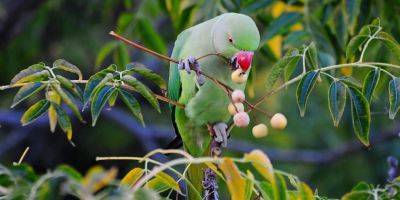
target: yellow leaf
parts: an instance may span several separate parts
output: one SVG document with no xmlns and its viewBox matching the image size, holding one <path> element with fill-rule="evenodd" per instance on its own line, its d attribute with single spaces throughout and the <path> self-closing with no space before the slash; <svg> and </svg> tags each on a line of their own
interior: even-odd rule
<svg viewBox="0 0 400 200">
<path fill-rule="evenodd" d="M 293 25 L 290 29 L 290 30 L 294 32 L 294 31 L 298 31 L 303 30 L 303 25 L 302 27 L 301 23 L 297 23 Z"/>
<path fill-rule="evenodd" d="M 299 192 L 297 200 L 314 200 L 314 196 L 313 192 L 310 187 L 306 184 L 302 182 L 299 185 L 298 192 Z"/>
<path fill-rule="evenodd" d="M 215 164 L 210 162 L 206 162 L 205 164 L 206 164 L 208 168 L 209 168 L 216 173 L 219 177 L 225 181 L 225 178 L 224 177 L 220 172 Z"/>
<path fill-rule="evenodd" d="M 252 173 L 248 170 L 247 171 L 247 175 L 245 187 L 245 200 L 250 200 L 252 196 L 254 184 L 254 177 Z"/>
<path fill-rule="evenodd" d="M 340 71 L 342 75 L 347 76 L 351 76 L 352 75 L 352 71 L 353 71 L 351 67 L 342 67 L 344 68 L 340 68 Z"/>
<path fill-rule="evenodd" d="M 180 193 L 181 193 L 181 191 L 178 182 L 177 182 L 169 175 L 163 172 L 160 172 L 151 180 L 146 184 L 146 187 L 157 190 L 165 190 L 169 188 L 170 188 Z"/>
<path fill-rule="evenodd" d="M 112 181 L 114 180 L 117 174 L 117 170 L 116 168 L 112 168 L 109 170 L 105 171 L 103 167 L 99 166 L 94 166 L 89 169 L 83 180 L 83 185 L 87 187 L 90 191 L 95 192 L 101 189 L 106 186 Z"/>
<path fill-rule="evenodd" d="M 135 168 L 131 170 L 123 177 L 123 178 L 120 183 L 120 185 L 125 185 L 131 187 L 141 178 L 144 172 L 143 169 L 139 168 Z"/>
<path fill-rule="evenodd" d="M 247 154 L 244 155 L 244 160 L 250 162 L 259 173 L 266 179 L 272 183 L 274 183 L 274 180 L 273 167 L 267 155 L 265 154 L 260 150 L 258 150 L 256 149 Z"/>
<path fill-rule="evenodd" d="M 285 3 L 281 1 L 278 1 L 272 5 L 271 8 L 271 15 L 275 18 L 279 17 L 285 10 L 286 9 L 286 5 Z"/>
<path fill-rule="evenodd" d="M 282 36 L 278 35 L 274 37 L 269 40 L 268 41 L 267 43 L 275 57 L 277 58 L 281 58 L 282 54 L 281 52 L 282 46 Z"/>
<path fill-rule="evenodd" d="M 245 199 L 245 189 L 246 183 L 245 179 L 241 177 L 238 169 L 232 160 L 228 158 L 224 158 L 222 164 L 221 162 L 220 168 L 224 174 L 225 176 L 227 185 L 231 195 L 231 199 L 234 200 L 241 200 Z"/>
<path fill-rule="evenodd" d="M 55 132 L 55 130 L 57 123 L 57 114 L 55 109 L 54 106 L 50 105 L 48 112 L 49 121 L 50 127 L 51 132 Z M 57 92 L 51 90 L 47 92 L 46 95 L 47 100 L 48 100 L 59 105 L 61 102 L 61 98 L 57 93 Z"/>
</svg>

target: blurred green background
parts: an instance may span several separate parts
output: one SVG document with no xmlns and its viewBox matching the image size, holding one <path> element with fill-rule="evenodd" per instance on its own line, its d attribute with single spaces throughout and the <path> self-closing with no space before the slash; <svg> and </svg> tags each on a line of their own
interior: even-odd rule
<svg viewBox="0 0 400 200">
<path fill-rule="evenodd" d="M 256 54 L 252 70 L 251 81 L 247 89 L 247 95 L 252 102 L 265 93 L 265 82 L 269 68 L 291 47 L 300 47 L 313 41 L 317 44 L 321 67 L 338 63 L 345 63 L 345 48 L 351 36 L 357 34 L 360 28 L 378 16 L 385 31 L 393 34 L 396 39 L 400 40 L 400 1 L 396 0 L 293 0 L 285 1 L 263 0 L 202 0 L 198 1 L 184 0 L 100 0 L 1 0 L 0 5 L 0 85 L 6 85 L 17 72 L 32 64 L 42 61 L 48 64 L 61 57 L 81 68 L 86 79 L 95 72 L 114 62 L 121 66 L 132 61 L 142 62 L 168 79 L 168 64 L 113 40 L 107 33 L 113 30 L 156 51 L 167 55 L 171 52 L 176 36 L 184 29 L 225 12 L 237 12 L 250 15 L 256 22 L 261 34 L 262 44 Z M 300 118 L 295 98 L 295 85 L 264 101 L 262 105 L 267 111 L 284 113 L 288 119 L 288 127 L 283 131 L 270 130 L 269 136 L 256 140 L 251 134 L 251 129 L 234 129 L 226 155 L 238 156 L 255 148 L 263 149 L 270 157 L 275 167 L 297 175 L 324 196 L 339 197 L 361 180 L 382 185 L 386 180 L 387 165 L 386 158 L 391 155 L 400 157 L 398 134 L 400 127 L 399 119 L 389 120 L 387 116 L 387 80 L 381 81 L 372 106 L 372 146 L 368 148 L 362 147 L 355 137 L 352 129 L 350 113 L 347 105 L 344 117 L 338 128 L 334 127 L 329 113 L 327 101 L 328 83 L 325 79 L 311 95 L 305 118 Z M 147 127 L 141 127 L 122 106 L 104 111 L 96 127 L 73 121 L 75 148 L 70 145 L 61 131 L 51 135 L 46 117 L 28 126 L 22 128 L 18 122 L 22 112 L 37 99 L 33 98 L 14 109 L 9 109 L 16 90 L 0 91 L 0 162 L 6 166 L 16 161 L 27 146 L 31 148 L 25 161 L 41 173 L 60 164 L 66 163 L 84 172 L 93 165 L 117 166 L 122 176 L 135 164 L 127 162 L 95 162 L 95 156 L 120 155 L 142 156 L 152 149 L 165 147 L 174 136 L 167 105 L 163 103 L 162 114 L 158 114 L 144 102 L 143 106 Z M 378 44 L 372 43 L 365 60 L 400 64 L 385 48 Z M 336 71 L 337 75 L 352 76 L 360 81 L 367 71 L 345 69 Z M 266 116 L 252 112 L 252 123 L 267 122 Z M 85 118 L 90 119 L 86 111 Z"/>
</svg>

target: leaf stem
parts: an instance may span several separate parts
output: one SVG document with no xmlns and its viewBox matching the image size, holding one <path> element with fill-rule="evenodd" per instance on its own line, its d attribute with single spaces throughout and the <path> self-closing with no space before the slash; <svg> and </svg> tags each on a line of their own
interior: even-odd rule
<svg viewBox="0 0 400 200">
<path fill-rule="evenodd" d="M 364 55 L 369 44 L 372 40 L 376 38 L 375 36 L 381 31 L 382 27 L 378 26 L 378 28 L 376 32 L 371 36 L 369 36 L 369 38 L 365 44 L 364 46 L 358 62 L 361 63 L 362 63 Z"/>
</svg>

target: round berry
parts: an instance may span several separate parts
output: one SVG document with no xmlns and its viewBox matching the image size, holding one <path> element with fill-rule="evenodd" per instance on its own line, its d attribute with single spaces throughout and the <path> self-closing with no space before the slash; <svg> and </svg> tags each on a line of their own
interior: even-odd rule
<svg viewBox="0 0 400 200">
<path fill-rule="evenodd" d="M 233 102 L 237 103 L 241 103 L 245 101 L 245 95 L 243 91 L 241 90 L 236 89 L 236 90 L 233 91 L 231 95 L 232 99 Z"/>
<path fill-rule="evenodd" d="M 275 129 L 282 130 L 287 126 L 287 121 L 286 117 L 282 114 L 280 113 L 276 113 L 271 119 L 270 121 L 271 127 Z"/>
<path fill-rule="evenodd" d="M 234 115 L 238 113 L 239 112 L 243 112 L 244 110 L 244 105 L 241 103 L 236 103 L 234 104 L 230 103 L 228 107 L 228 110 L 231 115 Z"/>
<path fill-rule="evenodd" d="M 253 127 L 252 132 L 254 137 L 259 138 L 267 136 L 268 132 L 268 129 L 266 125 L 261 123 L 262 124 L 259 124 Z"/>
<path fill-rule="evenodd" d="M 231 78 L 234 83 L 241 84 L 246 82 L 247 78 L 247 76 L 243 73 L 242 69 L 237 69 L 231 74 Z"/>
<path fill-rule="evenodd" d="M 249 115 L 245 112 L 240 112 L 236 114 L 235 114 L 233 118 L 234 124 L 238 127 L 244 127 L 248 126 L 248 125 L 250 121 Z"/>
<path fill-rule="evenodd" d="M 237 62 L 242 70 L 245 71 L 246 71 L 250 68 L 252 61 L 253 55 L 254 53 L 250 51 L 242 51 L 238 53 L 236 59 L 237 57 Z"/>
</svg>

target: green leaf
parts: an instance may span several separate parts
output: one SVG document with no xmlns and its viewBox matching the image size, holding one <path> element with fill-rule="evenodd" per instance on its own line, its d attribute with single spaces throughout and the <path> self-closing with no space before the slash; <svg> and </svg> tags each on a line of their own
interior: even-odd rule
<svg viewBox="0 0 400 200">
<path fill-rule="evenodd" d="M 56 172 L 57 171 L 61 172 L 65 174 L 70 178 L 73 180 L 80 182 L 82 179 L 82 175 L 75 169 L 70 166 L 66 165 L 60 165 L 56 168 Z"/>
<path fill-rule="evenodd" d="M 363 89 L 362 91 L 365 97 L 368 101 L 370 103 L 373 95 L 373 93 L 379 81 L 380 75 L 380 69 L 378 68 L 375 69 L 370 71 L 366 76 L 364 80 Z"/>
<path fill-rule="evenodd" d="M 385 46 L 398 58 L 396 59 L 400 59 L 400 44 L 396 41 L 394 37 L 387 33 L 382 31 L 381 31 L 377 34 L 376 38 L 381 41 L 382 41 Z"/>
<path fill-rule="evenodd" d="M 58 122 L 59 125 L 63 131 L 64 132 L 65 132 L 69 141 L 71 141 L 72 137 L 72 125 L 69 117 L 65 111 L 57 104 L 53 102 L 51 102 L 51 104 L 55 109 L 57 114 Z"/>
<path fill-rule="evenodd" d="M 329 109 L 335 126 L 337 127 L 342 116 L 345 108 L 346 98 L 346 86 L 340 81 L 333 81 L 330 87 L 329 92 L 329 99 L 328 97 L 329 105 Z"/>
<path fill-rule="evenodd" d="M 142 39 L 146 46 L 147 46 L 151 49 L 161 53 L 162 54 L 166 54 L 167 52 L 167 48 L 164 41 L 160 36 L 155 30 L 152 25 L 150 20 L 146 18 L 139 18 L 137 22 L 137 29 L 139 34 L 141 35 Z"/>
<path fill-rule="evenodd" d="M 46 87 L 46 84 L 43 84 L 39 82 L 35 82 L 37 83 L 33 83 L 22 86 L 17 93 L 14 98 L 13 101 L 11 108 L 13 108 L 20 103 L 31 96 L 37 93 Z"/>
<path fill-rule="evenodd" d="M 320 72 L 319 71 L 310 71 L 305 74 L 301 80 L 297 88 L 296 96 L 297 98 L 297 102 L 300 112 L 300 116 L 303 117 L 305 113 L 307 101 L 310 94 L 312 90 L 315 85 L 317 78 L 318 77 Z"/>
<path fill-rule="evenodd" d="M 364 96 L 361 91 L 357 89 L 352 87 L 348 87 L 348 91 L 351 99 L 352 104 L 351 105 L 353 128 L 358 138 L 365 146 L 369 146 L 369 141 L 370 121 L 370 109 L 369 104 L 367 100 Z"/>
<path fill-rule="evenodd" d="M 114 66 L 111 70 L 111 66 L 106 69 L 102 70 L 99 72 L 90 77 L 85 87 L 83 98 L 84 107 L 86 106 L 91 98 L 95 92 L 96 88 L 97 88 L 104 85 L 113 78 L 109 74 L 113 73 L 116 69 L 116 67 L 115 65 L 111 65 Z"/>
<path fill-rule="evenodd" d="M 49 71 L 45 70 L 37 72 L 36 72 L 32 74 L 28 75 L 25 76 L 20 78 L 20 79 L 15 82 L 12 79 L 11 85 L 14 84 L 24 83 L 35 82 L 39 82 L 44 80 L 48 78 L 50 75 Z"/>
<path fill-rule="evenodd" d="M 21 119 L 22 126 L 28 125 L 29 124 L 36 120 L 39 117 L 45 113 L 48 109 L 50 105 L 50 102 L 44 99 L 39 101 L 30 107 L 23 115 Z"/>
<path fill-rule="evenodd" d="M 317 50 L 316 46 L 314 42 L 310 42 L 312 43 L 308 46 L 306 53 L 305 51 L 306 60 L 308 64 L 310 67 L 310 69 L 314 70 L 319 68 L 318 63 L 318 59 Z"/>
<path fill-rule="evenodd" d="M 368 199 L 372 198 L 372 197 L 370 193 L 371 189 L 369 185 L 368 184 L 364 182 L 360 182 L 354 187 L 350 193 L 345 194 L 342 198 L 342 200 L 353 200 Z"/>
<path fill-rule="evenodd" d="M 313 192 L 309 186 L 303 182 L 301 182 L 300 184 L 299 182 L 298 189 L 298 198 L 296 199 L 301 200 L 314 200 L 314 196 Z"/>
<path fill-rule="evenodd" d="M 153 82 L 162 89 L 166 89 L 166 81 L 159 75 L 155 73 L 144 65 L 140 63 L 134 62 L 136 63 L 131 63 L 126 66 L 126 69 L 132 72 L 136 73 L 149 80 Z"/>
<path fill-rule="evenodd" d="M 181 31 L 188 27 L 192 18 L 195 14 L 195 12 L 197 5 L 195 2 L 194 4 L 187 7 L 183 10 L 179 18 L 178 27 L 178 31 Z"/>
<path fill-rule="evenodd" d="M 131 86 L 145 98 L 158 112 L 161 112 L 158 102 L 156 98 L 150 89 L 142 83 L 135 78 L 129 75 L 124 75 L 126 76 L 123 76 L 122 80 Z"/>
<path fill-rule="evenodd" d="M 251 171 L 247 170 L 247 177 L 245 179 L 245 198 L 243 199 L 248 200 L 250 200 L 252 196 L 253 192 L 254 184 L 254 180 L 255 182 L 253 174 L 252 175 Z"/>
<path fill-rule="evenodd" d="M 131 112 L 142 124 L 144 127 L 144 123 L 143 116 L 141 110 L 140 104 L 139 103 L 134 97 L 134 96 L 127 91 L 120 89 L 119 92 L 123 101 L 127 107 L 128 107 Z"/>
<path fill-rule="evenodd" d="M 139 188 L 141 189 L 136 190 L 133 195 L 133 200 L 161 200 L 161 198 L 158 193 L 152 190 L 143 188 Z"/>
<path fill-rule="evenodd" d="M 20 80 L 25 77 L 36 73 L 42 71 L 46 69 L 44 63 L 40 63 L 32 65 L 25 69 L 21 71 L 16 75 L 13 78 L 10 83 L 12 85 L 16 83 Z"/>
<path fill-rule="evenodd" d="M 277 200 L 287 200 L 286 193 L 287 192 L 287 188 L 286 183 L 284 177 L 280 174 L 275 173 L 275 187 L 273 187 L 274 195 L 274 199 Z"/>
<path fill-rule="evenodd" d="M 268 199 L 272 200 L 273 198 L 274 192 L 273 194 L 273 189 L 271 183 L 265 181 L 261 181 L 260 184 L 256 184 L 259 189 L 260 193 L 261 191 L 262 196 L 264 199 Z"/>
<path fill-rule="evenodd" d="M 63 89 L 61 88 L 60 84 L 56 83 L 51 85 L 52 87 L 60 96 L 63 102 L 72 110 L 75 115 L 81 122 L 85 123 L 85 121 L 82 116 L 79 109 L 78 108 L 73 101 L 73 97 Z"/>
<path fill-rule="evenodd" d="M 97 67 L 101 65 L 107 56 L 108 56 L 117 48 L 118 44 L 117 42 L 108 42 L 102 47 L 97 55 L 95 64 L 96 66 Z"/>
<path fill-rule="evenodd" d="M 80 100 L 82 100 L 82 93 L 79 87 L 74 83 L 70 80 L 60 75 L 56 75 L 57 80 L 60 82 L 61 86 L 71 92 L 74 96 Z"/>
<path fill-rule="evenodd" d="M 256 12 L 256 11 L 267 7 L 273 3 L 275 2 L 271 0 L 263 0 L 261 1 L 253 1 L 249 3 L 249 4 L 242 8 L 241 9 L 240 13 L 246 14 L 250 14 Z"/>
<path fill-rule="evenodd" d="M 48 112 L 49 122 L 50 127 L 50 131 L 54 133 L 55 131 L 56 125 L 58 120 L 57 117 L 57 113 L 54 106 L 50 105 Z M 60 105 L 61 101 L 61 97 L 58 94 L 58 93 L 52 90 L 50 90 L 46 92 L 46 99 L 49 101 L 58 105 Z"/>
<path fill-rule="evenodd" d="M 108 103 L 109 107 L 113 107 L 115 105 L 118 95 L 118 90 L 115 90 L 111 95 L 108 101 Z"/>
<path fill-rule="evenodd" d="M 349 76 L 341 76 L 343 77 L 339 77 L 338 80 L 342 82 L 348 86 L 354 87 L 361 90 L 363 87 L 361 82 L 353 77 Z"/>
<path fill-rule="evenodd" d="M 286 12 L 282 14 L 276 19 L 269 24 L 268 28 L 266 28 L 267 32 L 266 32 L 262 35 L 260 44 L 265 44 L 265 42 L 272 38 L 276 35 L 280 34 L 285 33 L 290 30 L 290 27 L 301 19 L 301 14 L 294 12 Z"/>
<path fill-rule="evenodd" d="M 53 62 L 53 67 L 56 69 L 60 69 L 69 72 L 74 73 L 78 75 L 79 80 L 82 80 L 83 76 L 82 73 L 79 68 L 72 64 L 62 59 L 59 59 Z"/>
<path fill-rule="evenodd" d="M 116 89 L 116 88 L 111 86 L 105 85 L 104 85 L 99 88 L 96 91 L 92 99 L 91 107 L 92 123 L 92 127 L 93 125 L 94 127 L 101 112 L 101 111 L 112 94 Z"/>
<path fill-rule="evenodd" d="M 285 56 L 276 63 L 273 66 L 268 75 L 267 80 L 266 87 L 267 91 L 268 91 L 273 88 L 273 87 L 277 81 L 284 71 L 286 69 L 285 75 L 285 79 L 288 78 L 292 75 L 293 71 L 301 57 L 299 53 L 298 49 L 290 49 L 285 55 Z"/>
<path fill-rule="evenodd" d="M 164 191 L 168 189 L 172 189 L 176 191 L 181 194 L 182 194 L 178 183 L 169 175 L 163 172 L 160 172 L 156 174 L 155 178 L 151 179 L 148 183 L 147 181 L 146 187 L 150 188 L 158 192 L 160 192 Z"/>
<path fill-rule="evenodd" d="M 348 44 L 347 48 L 346 49 L 346 58 L 348 59 L 352 58 L 359 49 L 361 49 L 362 45 L 367 41 L 369 36 L 367 35 L 358 35 L 354 37 L 353 37 Z"/>
<path fill-rule="evenodd" d="M 342 5 L 344 16 L 347 26 L 350 31 L 350 34 L 353 35 L 357 24 L 357 19 L 360 13 L 361 1 L 362 0 L 345 0 Z"/>
<path fill-rule="evenodd" d="M 396 115 L 400 108 L 400 78 L 397 77 L 397 78 L 392 79 L 389 83 L 389 117 L 390 119 L 394 119 Z"/>
</svg>

